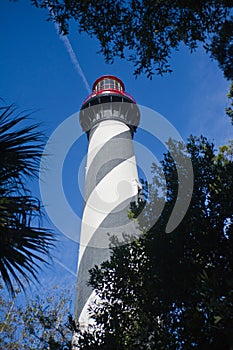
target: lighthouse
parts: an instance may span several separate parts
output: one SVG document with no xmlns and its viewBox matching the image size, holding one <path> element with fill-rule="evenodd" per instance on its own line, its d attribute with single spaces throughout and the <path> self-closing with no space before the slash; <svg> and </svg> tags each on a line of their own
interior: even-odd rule
<svg viewBox="0 0 233 350">
<path fill-rule="evenodd" d="M 140 120 L 140 113 L 137 105 L 133 97 L 126 93 L 123 82 L 117 77 L 110 75 L 100 77 L 94 82 L 91 94 L 84 100 L 80 112 L 80 124 L 88 139 L 88 151 L 86 163 L 85 181 L 84 202 L 80 240 L 75 308 L 75 318 L 83 328 L 90 323 L 88 308 L 96 297 L 88 283 L 90 269 L 109 259 L 111 252 L 110 248 L 114 236 L 116 244 L 126 244 L 124 238 L 126 234 L 135 235 L 137 230 L 135 223 L 129 219 L 129 213 L 130 203 L 137 200 L 141 187 L 139 182 L 133 143 L 133 138 Z"/>
</svg>

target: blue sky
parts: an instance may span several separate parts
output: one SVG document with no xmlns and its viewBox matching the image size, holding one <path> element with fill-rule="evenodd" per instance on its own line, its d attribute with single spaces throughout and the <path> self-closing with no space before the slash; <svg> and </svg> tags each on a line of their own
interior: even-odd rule
<svg viewBox="0 0 233 350">
<path fill-rule="evenodd" d="M 42 122 L 47 137 L 68 117 L 79 110 L 82 102 L 88 94 L 81 78 L 71 61 L 63 42 L 59 38 L 53 23 L 46 21 L 46 11 L 37 9 L 31 5 L 29 0 L 20 0 L 15 3 L 3 0 L 0 7 L 1 41 L 0 70 L 0 96 L 9 103 L 15 103 L 19 110 L 33 110 L 32 118 L 37 122 Z M 105 64 L 103 56 L 96 53 L 99 49 L 98 42 L 84 34 L 80 35 L 76 33 L 75 23 L 72 23 L 69 39 L 87 80 L 90 86 L 100 76 L 104 74 L 113 74 L 122 79 L 128 92 L 134 97 L 139 104 L 151 108 L 160 113 L 170 121 L 185 140 L 191 133 L 197 135 L 204 134 L 218 146 L 225 143 L 233 137 L 230 122 L 224 114 L 224 110 L 227 104 L 226 96 L 229 84 L 224 78 L 216 63 L 210 60 L 204 52 L 200 49 L 192 56 L 183 46 L 179 52 L 175 52 L 171 60 L 173 73 L 162 77 L 154 77 L 152 81 L 141 75 L 136 80 L 133 74 L 133 67 L 131 63 L 117 59 L 113 65 Z M 76 272 L 78 244 L 60 235 L 54 264 L 48 269 L 41 273 L 41 286 L 36 286 L 37 290 L 48 290 L 44 286 L 56 284 L 67 287 L 74 285 Z M 87 141 L 84 134 L 72 147 L 65 161 L 63 170 L 64 190 L 70 204 L 77 213 L 81 212 L 82 202 L 77 183 L 77 174 L 81 162 L 87 150 Z M 139 130 L 135 137 L 135 141 L 149 148 L 148 140 L 144 133 Z M 39 195 L 38 185 L 33 183 L 34 194 Z M 53 225 L 48 220 L 47 225 Z"/>
</svg>

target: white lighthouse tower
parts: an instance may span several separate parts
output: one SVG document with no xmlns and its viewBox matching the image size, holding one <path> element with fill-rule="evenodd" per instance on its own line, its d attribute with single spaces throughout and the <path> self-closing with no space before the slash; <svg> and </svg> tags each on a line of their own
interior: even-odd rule
<svg viewBox="0 0 233 350">
<path fill-rule="evenodd" d="M 89 270 L 96 265 L 98 266 L 110 257 L 110 236 L 115 235 L 120 242 L 124 233 L 134 234 L 136 230 L 134 224 L 128 217 L 130 202 L 136 200 L 140 187 L 133 145 L 133 137 L 139 123 L 140 116 L 139 111 L 134 99 L 126 93 L 123 82 L 119 78 L 108 75 L 101 77 L 94 82 L 92 94 L 83 102 L 80 114 L 80 121 L 82 128 L 87 134 L 89 143 L 86 168 L 85 187 L 85 203 L 83 212 L 78 267 L 78 273 L 75 312 L 75 317 L 79 322 L 81 326 L 87 326 L 90 321 L 87 310 L 95 295 L 88 284 L 89 276 Z"/>
</svg>

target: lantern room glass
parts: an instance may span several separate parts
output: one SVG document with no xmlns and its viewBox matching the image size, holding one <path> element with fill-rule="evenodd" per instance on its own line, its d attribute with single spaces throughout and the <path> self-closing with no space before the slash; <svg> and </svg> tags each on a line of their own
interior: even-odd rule
<svg viewBox="0 0 233 350">
<path fill-rule="evenodd" d="M 117 80 L 109 78 L 104 78 L 104 79 L 98 82 L 95 87 L 95 91 L 96 93 L 104 90 L 113 90 L 121 92 L 123 92 L 123 88 L 121 84 Z"/>
</svg>

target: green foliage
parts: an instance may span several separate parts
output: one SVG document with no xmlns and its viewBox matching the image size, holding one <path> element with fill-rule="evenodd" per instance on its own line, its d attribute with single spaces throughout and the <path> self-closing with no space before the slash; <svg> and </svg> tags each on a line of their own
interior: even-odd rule
<svg viewBox="0 0 233 350">
<path fill-rule="evenodd" d="M 1 156 L 0 161 L 0 272 L 3 280 L 9 291 L 14 295 L 14 280 L 20 288 L 24 289 L 26 281 L 27 284 L 32 278 L 37 279 L 36 274 L 40 264 L 45 262 L 45 256 L 49 255 L 49 250 L 53 244 L 53 234 L 48 230 L 42 227 L 40 222 L 42 217 L 42 212 L 40 200 L 36 197 L 32 196 L 28 188 L 28 181 L 37 175 L 43 147 L 43 134 L 38 131 L 38 125 L 28 125 L 27 116 L 17 114 L 12 106 L 3 106 L 0 107 L 0 152 Z"/>
<path fill-rule="evenodd" d="M 77 1 L 31 0 L 32 4 L 38 7 L 50 9 L 50 19 L 55 20 L 60 26 L 61 32 L 67 34 L 69 27 L 69 20 L 74 19 L 78 25 L 79 30 L 97 38 L 101 47 L 100 51 L 104 54 L 106 61 L 112 63 L 115 57 L 125 58 L 133 62 L 135 69 L 135 76 L 144 72 L 151 78 L 155 71 L 160 75 L 172 71 L 169 62 L 172 53 L 180 48 L 181 44 L 186 45 L 192 53 L 200 43 L 211 57 L 216 59 L 226 78 L 233 79 L 232 63 L 233 57 L 232 31 L 233 25 L 231 12 L 232 8 L 232 2 L 228 0 L 193 0 L 189 1 L 177 0 L 169 0 L 165 1 L 157 0 L 135 0 L 125 1 L 113 0 L 89 1 L 83 0 Z"/>
<path fill-rule="evenodd" d="M 232 83 L 231 83 L 228 95 L 229 101 L 229 107 L 226 108 L 226 113 L 230 118 L 233 126 L 233 80 Z"/>
<path fill-rule="evenodd" d="M 216 156 L 213 144 L 203 137 L 198 138 L 191 136 L 188 141 L 187 148 L 192 161 L 195 176 L 192 200 L 183 220 L 175 230 L 169 234 L 165 233 L 166 225 L 176 200 L 178 182 L 176 168 L 170 153 L 166 154 L 162 162 L 163 172 L 166 178 L 167 193 L 164 211 L 152 229 L 137 240 L 128 245 L 114 248 L 110 261 L 104 262 L 100 268 L 96 267 L 91 271 L 90 283 L 102 302 L 95 302 L 91 307 L 90 312 L 95 322 L 89 331 L 82 333 L 76 327 L 77 335 L 81 337 L 77 349 L 110 349 L 133 350 L 137 349 L 182 350 L 196 349 L 201 350 L 231 350 L 233 346 L 232 328 L 233 324 L 233 279 L 232 275 L 233 261 L 233 205 L 232 201 L 233 185 L 233 174 L 232 149 L 231 145 L 222 147 Z M 139 221 L 142 226 L 154 219 L 154 212 L 150 209 L 156 207 L 160 200 L 159 196 L 153 194 L 145 212 L 145 219 Z M 164 186 L 164 180 L 161 176 L 161 169 L 154 165 L 154 183 L 148 190 L 158 195 L 157 186 Z M 183 146 L 179 144 L 169 143 L 173 152 Z"/>
<path fill-rule="evenodd" d="M 70 299 L 70 295 L 65 290 L 61 293 L 54 288 L 51 297 L 43 298 L 36 296 L 34 300 L 29 300 L 25 306 L 17 305 L 16 299 L 10 300 L 4 298 L 4 294 L 0 295 L 0 348 L 6 350 L 59 350 L 67 350 L 71 349 L 71 339 L 72 335 L 68 325 L 68 319 Z"/>
</svg>

